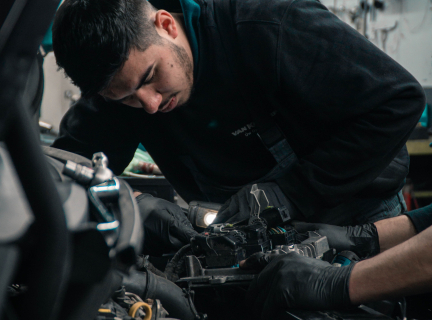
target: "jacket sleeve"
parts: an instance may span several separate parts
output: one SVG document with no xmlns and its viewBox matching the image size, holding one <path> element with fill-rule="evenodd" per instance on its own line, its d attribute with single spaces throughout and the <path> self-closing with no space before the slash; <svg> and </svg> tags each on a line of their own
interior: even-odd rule
<svg viewBox="0 0 432 320">
<path fill-rule="evenodd" d="M 285 119 L 287 137 L 299 159 L 290 172 L 277 182 L 285 193 L 306 216 L 310 216 L 325 208 L 331 208 L 360 193 L 377 178 L 401 150 L 418 120 L 425 106 L 424 92 L 418 82 L 402 67 L 356 31 L 340 20 L 317 1 L 297 0 L 286 11 L 278 38 L 278 94 L 282 107 L 278 110 Z"/>
<path fill-rule="evenodd" d="M 94 153 L 102 151 L 107 155 L 110 169 L 116 174 L 120 175 L 132 159 L 139 142 L 128 123 L 134 119 L 133 114 L 134 110 L 125 106 L 121 106 L 115 103 L 108 103 L 98 96 L 90 98 L 82 98 L 66 113 L 61 122 L 59 136 L 51 146 L 81 155 L 91 159 Z"/>
</svg>

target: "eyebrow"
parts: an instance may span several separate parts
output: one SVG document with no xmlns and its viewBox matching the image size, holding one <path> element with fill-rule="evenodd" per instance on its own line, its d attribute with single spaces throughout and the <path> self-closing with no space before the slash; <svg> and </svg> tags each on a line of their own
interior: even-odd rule
<svg viewBox="0 0 432 320">
<path fill-rule="evenodd" d="M 137 90 L 146 83 L 146 80 L 151 72 L 155 64 L 153 63 L 148 67 L 141 77 L 139 83 L 135 89 L 136 90 Z M 104 97 L 104 100 L 110 102 L 121 102 L 125 100 L 129 97 L 129 95 L 121 99 L 116 100 L 108 98 L 109 97 Z"/>
</svg>

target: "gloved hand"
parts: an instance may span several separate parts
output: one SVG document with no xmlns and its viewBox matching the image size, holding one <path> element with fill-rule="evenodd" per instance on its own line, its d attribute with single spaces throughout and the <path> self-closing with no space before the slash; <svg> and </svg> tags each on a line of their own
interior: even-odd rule
<svg viewBox="0 0 432 320">
<path fill-rule="evenodd" d="M 361 258 L 365 258 L 373 256 L 380 252 L 379 239 L 378 233 L 376 227 L 373 223 L 369 223 L 352 227 L 347 225 L 343 227 L 331 225 L 315 223 L 309 223 L 294 221 L 292 224 L 296 231 L 300 233 L 305 233 L 308 231 L 315 231 L 319 234 L 327 237 L 330 248 L 335 248 L 338 253 L 345 250 L 354 252 Z"/>
<path fill-rule="evenodd" d="M 250 192 L 253 185 L 247 185 L 231 197 L 220 209 L 213 223 L 232 222 L 236 222 L 244 220 L 250 217 L 251 209 L 255 202 L 254 196 Z M 272 182 L 268 182 L 266 183 L 258 183 L 256 187 L 264 191 L 269 202 L 269 206 L 280 207 L 285 206 L 292 218 L 295 217 L 294 208 L 290 201 L 286 197 L 278 185 Z"/>
<path fill-rule="evenodd" d="M 157 256 L 177 250 L 189 243 L 190 239 L 198 234 L 193 228 L 182 209 L 177 205 L 162 199 L 156 198 L 149 194 L 140 194 L 136 198 L 144 223 L 144 244 L 143 253 L 148 255 Z"/>
<path fill-rule="evenodd" d="M 351 306 L 348 288 L 350 275 L 354 264 L 344 267 L 335 267 L 324 261 L 302 256 L 294 252 L 281 255 L 272 255 L 261 253 L 257 253 L 241 263 L 239 267 L 259 270 L 265 267 L 258 276 L 252 282 L 247 293 L 245 303 L 249 307 L 250 317 L 258 319 L 276 319 L 278 314 L 284 310 L 291 308 L 301 308 L 326 310 L 334 308 Z"/>
</svg>

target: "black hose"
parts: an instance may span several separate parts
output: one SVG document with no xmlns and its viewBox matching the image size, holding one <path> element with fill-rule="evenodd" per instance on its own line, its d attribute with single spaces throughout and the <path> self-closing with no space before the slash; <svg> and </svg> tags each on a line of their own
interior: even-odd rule
<svg viewBox="0 0 432 320">
<path fill-rule="evenodd" d="M 18 107 L 5 141 L 35 218 L 36 239 L 37 243 L 32 253 L 31 266 L 32 274 L 29 278 L 27 299 L 23 300 L 27 311 L 19 310 L 31 314 L 33 319 L 55 319 L 61 303 L 68 279 L 70 268 L 70 241 L 62 205 L 36 137 L 34 127 L 24 109 Z"/>
<path fill-rule="evenodd" d="M 61 202 L 56 190 L 40 147 L 39 135 L 28 115 L 22 98 L 28 73 L 39 46 L 54 16 L 59 0 L 44 0 L 22 1 L 16 0 L 9 12 L 5 24 L 1 27 L 0 48 L 0 100 L 2 104 L 0 111 L 0 137 L 5 137 L 5 141 L 16 170 L 34 215 L 38 241 L 34 254 L 35 258 L 30 260 L 33 273 L 28 284 L 28 292 L 21 298 L 22 303 L 19 312 L 24 315 L 19 318 L 30 317 L 34 319 L 56 319 L 58 314 L 67 283 L 70 266 L 70 259 L 69 236 L 66 225 L 66 221 Z"/>
<path fill-rule="evenodd" d="M 167 264 L 164 271 L 169 280 L 174 281 L 178 280 L 178 276 L 176 272 L 177 268 L 177 266 L 180 260 L 190 249 L 191 245 L 189 244 L 188 244 L 179 249 L 175 255 L 173 257 Z"/>
<path fill-rule="evenodd" d="M 123 278 L 123 282 L 122 284 L 125 288 L 127 292 L 131 292 L 139 295 L 143 300 L 148 299 L 158 299 L 161 301 L 162 305 L 168 312 L 170 317 L 185 320 L 192 320 L 196 319 L 196 315 L 192 310 L 189 300 L 181 289 L 172 282 L 164 278 L 157 276 L 150 272 L 146 273 L 135 271 L 128 276 Z"/>
</svg>

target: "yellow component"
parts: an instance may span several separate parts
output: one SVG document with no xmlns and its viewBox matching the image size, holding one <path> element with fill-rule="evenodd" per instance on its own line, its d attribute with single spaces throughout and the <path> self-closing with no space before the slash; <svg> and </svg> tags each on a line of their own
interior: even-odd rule
<svg viewBox="0 0 432 320">
<path fill-rule="evenodd" d="M 432 143 L 432 138 L 428 138 L 430 139 L 409 140 L 408 140 L 406 144 L 408 152 L 410 156 L 415 155 L 428 155 L 432 154 L 432 148 L 428 146 Z"/>
<path fill-rule="evenodd" d="M 102 308 L 98 309 L 98 312 L 103 313 L 111 313 L 111 310 L 109 309 L 105 309 Z"/>
<path fill-rule="evenodd" d="M 134 318 L 135 318 L 137 312 L 139 308 L 144 307 L 146 315 L 144 318 L 144 320 L 150 320 L 152 316 L 152 312 L 151 308 L 147 303 L 143 302 L 136 302 L 129 310 L 128 315 Z"/>
<path fill-rule="evenodd" d="M 412 196 L 416 198 L 432 198 L 432 191 L 428 191 L 424 190 L 426 191 L 412 191 Z"/>
</svg>

